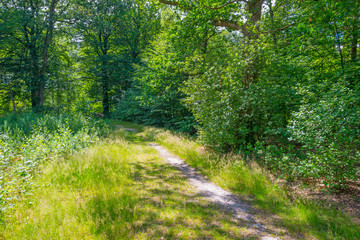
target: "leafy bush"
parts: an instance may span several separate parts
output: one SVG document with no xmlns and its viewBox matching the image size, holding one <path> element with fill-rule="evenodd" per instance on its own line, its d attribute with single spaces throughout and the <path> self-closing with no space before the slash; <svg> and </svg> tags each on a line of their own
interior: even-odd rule
<svg viewBox="0 0 360 240">
<path fill-rule="evenodd" d="M 202 77 L 189 79 L 184 90 L 188 96 L 186 100 L 187 106 L 193 113 L 195 117 L 200 124 L 200 140 L 206 145 L 214 148 L 222 152 L 244 150 L 253 145 L 258 141 L 266 141 L 269 143 L 286 140 L 285 136 L 287 120 L 292 110 L 296 109 L 299 96 L 295 95 L 295 90 L 290 82 L 280 85 L 277 79 L 272 82 L 261 82 L 246 87 L 241 81 L 241 69 L 235 71 L 230 73 L 226 73 L 226 69 L 234 62 L 238 62 L 238 59 L 223 63 L 225 70 L 220 70 L 213 68 L 209 68 Z M 232 67 L 236 70 L 236 65 Z"/>
<path fill-rule="evenodd" d="M 45 162 L 84 148 L 97 141 L 101 135 L 105 135 L 107 131 L 106 125 L 102 122 L 90 120 L 80 115 L 70 114 L 72 115 L 37 115 L 33 113 L 28 113 L 19 115 L 9 115 L 0 119 L 0 221 L 2 213 L 13 206 L 20 197 L 31 189 L 34 183 L 31 180 L 34 174 L 39 170 L 39 166 Z"/>
<path fill-rule="evenodd" d="M 316 94 L 312 91 L 306 90 L 301 90 L 304 97 L 303 102 L 299 110 L 292 113 L 285 135 L 288 136 L 289 143 L 285 145 L 274 144 L 270 145 L 260 141 L 253 149 L 257 154 L 265 166 L 278 172 L 280 176 L 290 180 L 294 178 L 310 178 L 318 180 L 330 187 L 343 187 L 348 179 L 356 179 L 359 173 L 360 145 L 360 102 L 359 93 L 355 90 L 349 88 L 340 83 L 333 85 L 323 96 Z"/>
<path fill-rule="evenodd" d="M 294 112 L 288 127 L 291 136 L 290 140 L 294 140 L 302 145 L 301 149 L 307 156 L 303 159 L 298 159 L 296 171 L 299 174 L 306 177 L 324 178 L 326 183 L 330 184 L 341 185 L 345 179 L 355 179 L 359 169 L 360 149 L 360 98 L 359 92 L 348 88 L 340 83 L 334 85 L 319 101 L 303 104 L 298 112 Z"/>
<path fill-rule="evenodd" d="M 186 44 L 167 31 L 163 31 L 151 45 L 143 55 L 142 63 L 137 66 L 132 90 L 128 91 L 113 115 L 117 119 L 161 127 L 194 134 L 195 132 L 195 119 L 183 102 L 185 94 L 180 91 L 189 74 L 186 70 L 185 58 L 191 54 Z M 175 26 L 170 24 L 169 28 L 177 31 Z M 162 13 L 166 15 L 170 13 Z"/>
</svg>

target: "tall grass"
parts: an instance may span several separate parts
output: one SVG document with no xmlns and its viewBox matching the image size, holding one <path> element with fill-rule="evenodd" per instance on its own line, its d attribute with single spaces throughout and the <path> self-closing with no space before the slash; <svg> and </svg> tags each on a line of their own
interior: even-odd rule
<svg viewBox="0 0 360 240">
<path fill-rule="evenodd" d="M 42 174 L 37 176 L 36 180 L 41 186 L 19 203 L 12 217 L 5 228 L 2 229 L 4 239 L 180 239 L 258 239 L 257 233 L 247 228 L 245 223 L 234 220 L 232 212 L 227 212 L 208 202 L 200 195 L 195 193 L 185 178 L 180 175 L 178 170 L 172 167 L 159 158 L 157 151 L 146 144 L 143 139 L 121 129 L 110 137 L 85 150 L 52 162 L 48 162 L 43 168 Z"/>
<path fill-rule="evenodd" d="M 236 193 L 245 200 L 264 210 L 269 214 L 274 214 L 280 217 L 268 218 L 269 224 L 274 224 L 280 227 L 284 227 L 300 238 L 339 239 L 360 239 L 360 228 L 356 221 L 346 214 L 338 210 L 324 206 L 324 204 L 316 201 L 306 200 L 298 196 L 293 196 L 283 188 L 269 180 L 268 173 L 253 162 L 245 162 L 239 155 L 221 155 L 204 150 L 199 144 L 183 135 L 179 135 L 166 131 L 160 129 L 148 127 L 144 129 L 144 134 L 151 140 L 155 141 L 171 150 L 172 152 L 181 157 L 190 165 L 197 168 L 204 174 L 221 186 L 227 188 Z"/>
<path fill-rule="evenodd" d="M 33 188 L 34 183 L 32 179 L 43 163 L 56 158 L 82 149 L 97 141 L 99 137 L 107 133 L 107 129 L 105 124 L 100 122 L 91 120 L 76 114 L 48 115 L 40 115 L 31 113 L 8 115 L 0 119 L 0 224 L 5 214 L 11 214 L 11 210 L 15 205 L 18 200 L 22 198 L 25 194 L 29 194 L 29 190 Z"/>
</svg>

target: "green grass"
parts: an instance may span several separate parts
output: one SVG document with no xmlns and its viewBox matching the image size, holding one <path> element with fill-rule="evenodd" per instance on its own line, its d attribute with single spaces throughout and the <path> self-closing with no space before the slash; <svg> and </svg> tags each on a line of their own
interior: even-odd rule
<svg viewBox="0 0 360 240">
<path fill-rule="evenodd" d="M 255 233 L 251 229 L 247 229 L 245 223 L 234 220 L 232 214 L 209 203 L 201 196 L 195 193 L 178 171 L 159 158 L 157 152 L 146 144 L 143 138 L 123 130 L 117 130 L 112 136 L 92 147 L 67 157 L 50 162 L 43 166 L 41 172 L 35 180 L 39 186 L 32 194 L 23 199 L 3 226 L 0 232 L 0 238 L 11 239 L 252 239 L 256 238 Z"/>
<path fill-rule="evenodd" d="M 12 114 L 0 118 L 0 225 L 3 221 L 3 217 L 16 206 L 17 202 L 26 194 L 30 194 L 31 190 L 36 184 L 33 180 L 39 169 L 44 163 L 57 159 L 58 157 L 73 153 L 85 148 L 98 141 L 102 137 L 107 134 L 108 126 L 101 121 L 96 121 L 77 114 L 68 114 L 54 115 L 36 114 L 29 112 L 30 113 Z"/>
<path fill-rule="evenodd" d="M 147 144 L 143 136 L 159 143 L 184 159 L 191 165 L 197 168 L 211 180 L 224 187 L 238 194 L 240 198 L 251 203 L 260 210 L 255 210 L 258 217 L 274 233 L 287 235 L 287 231 L 299 239 L 360 239 L 360 228 L 347 214 L 322 206 L 316 202 L 290 196 L 288 192 L 269 180 L 266 172 L 253 163 L 244 161 L 237 155 L 220 155 L 204 150 L 199 144 L 188 138 L 159 129 L 113 121 L 111 124 L 134 128 L 144 132 L 136 134 L 119 129 L 106 139 L 99 141 L 96 145 L 77 153 L 44 164 L 33 181 L 38 187 L 20 201 L 0 226 L 0 239 L 184 239 L 258 239 L 256 232 L 246 227 L 245 223 L 234 219 L 232 214 L 208 202 L 193 189 L 179 172 L 159 158 L 157 152 Z"/>
<path fill-rule="evenodd" d="M 335 209 L 324 206 L 321 202 L 307 200 L 297 197 L 291 196 L 289 192 L 269 180 L 267 172 L 252 162 L 244 162 L 239 155 L 221 155 L 204 150 L 199 144 L 183 135 L 176 134 L 161 129 L 146 127 L 143 134 L 152 140 L 166 147 L 175 154 L 186 160 L 187 163 L 196 168 L 209 177 L 209 179 L 239 195 L 244 200 L 248 201 L 260 209 L 266 210 L 262 217 L 268 225 L 286 228 L 291 233 L 301 239 L 309 238 L 330 239 L 360 239 L 360 228 L 357 222 L 346 214 Z"/>
</svg>

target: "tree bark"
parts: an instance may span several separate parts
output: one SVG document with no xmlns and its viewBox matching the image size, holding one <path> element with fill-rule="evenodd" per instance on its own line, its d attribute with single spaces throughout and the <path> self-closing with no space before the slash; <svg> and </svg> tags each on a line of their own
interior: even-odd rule
<svg viewBox="0 0 360 240">
<path fill-rule="evenodd" d="M 245 41 L 247 41 L 247 45 L 250 45 L 259 38 L 259 26 L 258 22 L 260 21 L 261 17 L 262 6 L 265 0 L 251 0 L 247 2 L 247 10 L 251 15 L 247 22 L 246 27 L 243 31 L 243 34 L 245 38 Z M 244 68 L 244 72 L 242 82 L 245 87 L 256 83 L 258 79 L 259 73 L 258 65 L 259 65 L 258 61 L 259 61 L 258 51 L 256 50 L 253 57 L 248 53 L 250 52 L 244 53 L 248 55 L 249 60 L 249 64 Z M 256 48 L 256 43 L 254 45 Z"/>
<path fill-rule="evenodd" d="M 357 60 L 357 50 L 358 46 L 359 28 L 358 23 L 359 13 L 359 9 L 356 7 L 355 6 L 356 11 L 353 17 L 352 29 L 352 33 L 351 50 L 351 61 L 354 62 Z"/>
<path fill-rule="evenodd" d="M 103 114 L 105 118 L 108 118 L 110 114 L 109 105 L 109 86 L 108 81 L 106 78 L 103 83 L 103 98 L 102 102 L 103 106 Z"/>
<path fill-rule="evenodd" d="M 7 81 L 6 82 L 6 83 L 8 86 L 10 98 L 12 103 L 13 111 L 14 113 L 18 112 L 16 110 L 16 104 L 14 98 L 14 93 L 12 89 L 12 85 L 10 81 L 11 80 Z"/>
<path fill-rule="evenodd" d="M 102 98 L 103 112 L 103 116 L 106 118 L 108 118 L 110 114 L 109 105 L 109 78 L 107 66 L 107 62 L 105 59 L 102 63 L 102 68 L 103 66 L 102 73 Z"/>
<path fill-rule="evenodd" d="M 30 50 L 30 54 L 32 61 L 32 80 L 30 85 L 31 89 L 31 102 L 33 108 L 42 107 L 44 104 L 44 96 L 45 86 L 46 72 L 48 65 L 48 54 L 49 48 L 53 35 L 54 25 L 56 21 L 55 14 L 56 6 L 59 0 L 52 0 L 49 7 L 49 12 L 47 21 L 46 33 L 44 41 L 42 47 L 42 63 L 40 63 L 39 57 L 37 49 L 36 42 L 38 36 L 36 36 L 35 26 L 32 26 L 31 30 L 27 32 L 26 26 L 24 26 L 27 42 L 26 47 Z M 36 11 L 39 9 L 35 9 L 32 6 L 32 11 Z M 30 36 L 29 38 L 28 33 Z"/>
</svg>

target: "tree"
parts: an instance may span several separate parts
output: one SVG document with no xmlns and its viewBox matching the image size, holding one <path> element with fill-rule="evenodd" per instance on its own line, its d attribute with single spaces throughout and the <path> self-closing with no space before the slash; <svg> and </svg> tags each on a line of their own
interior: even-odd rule
<svg viewBox="0 0 360 240">
<path fill-rule="evenodd" d="M 29 79 L 27 80 L 27 84 L 31 92 L 31 103 L 33 108 L 42 107 L 44 104 L 44 94 L 47 78 L 47 70 L 49 63 L 49 53 L 54 33 L 56 32 L 55 25 L 60 16 L 64 13 L 69 5 L 70 2 L 58 0 L 45 1 L 35 0 L 29 0 L 25 1 L 1 1 L 3 22 L 9 22 L 14 25 L 6 30 L 5 36 L 16 40 L 24 51 L 29 62 Z"/>
<path fill-rule="evenodd" d="M 112 1 L 102 1 L 96 2 L 78 1 L 78 11 L 82 20 L 78 25 L 81 30 L 83 37 L 83 51 L 86 59 L 90 57 L 93 64 L 91 70 L 94 76 L 99 77 L 99 85 L 101 89 L 103 113 L 106 118 L 110 113 L 110 107 L 114 101 L 111 100 L 111 92 L 116 92 L 116 97 L 121 99 L 121 95 L 130 84 L 133 68 L 132 64 L 138 62 L 141 51 L 146 47 L 156 31 L 157 27 L 159 21 L 156 8 L 140 1 L 127 1 L 116 0 Z"/>
<path fill-rule="evenodd" d="M 181 17 L 169 9 L 163 8 L 161 12 L 162 20 L 162 29 L 160 32 L 150 44 L 148 48 L 143 52 L 141 62 L 137 65 L 133 87 L 124 101 L 118 108 L 117 116 L 125 120 L 130 120 L 142 123 L 175 129 L 181 131 L 190 132 L 194 133 L 194 119 L 191 114 L 185 107 L 183 103 L 184 95 L 180 90 L 184 83 L 189 77 L 189 70 L 186 66 L 186 58 L 193 55 L 193 42 L 197 42 L 196 36 L 189 34 L 186 39 L 184 36 L 179 37 L 182 28 L 177 20 Z"/>
</svg>

